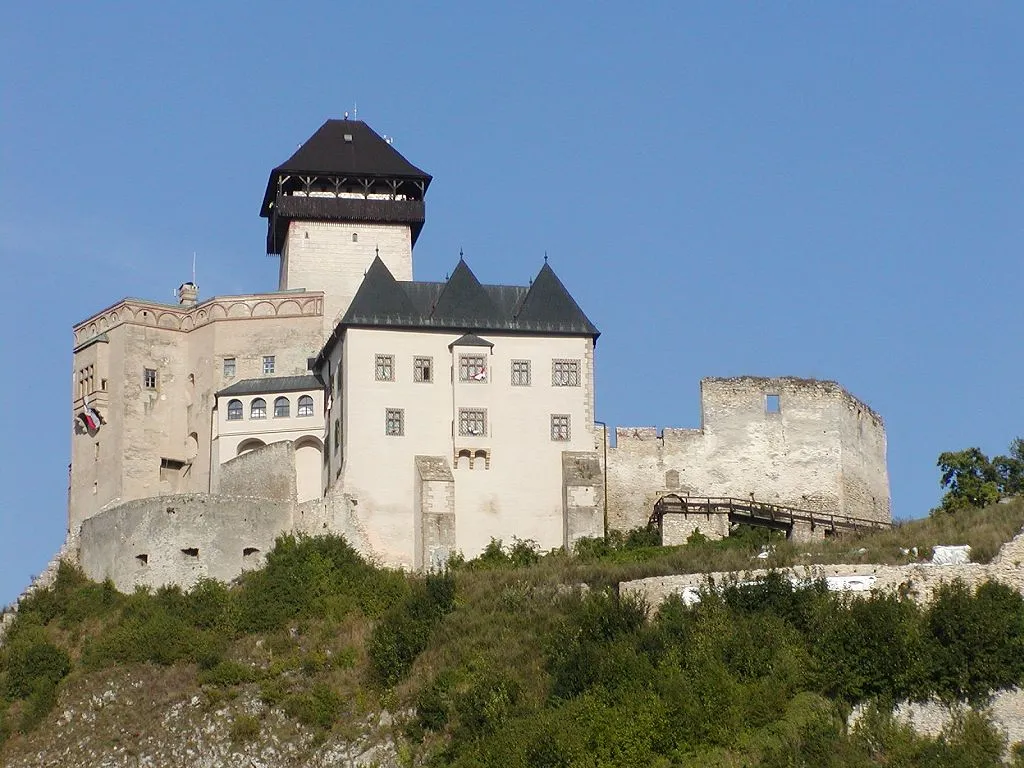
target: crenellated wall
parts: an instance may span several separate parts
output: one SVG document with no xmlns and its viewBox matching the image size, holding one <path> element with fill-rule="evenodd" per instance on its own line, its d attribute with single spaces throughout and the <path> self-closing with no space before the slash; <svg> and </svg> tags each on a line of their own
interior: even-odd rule
<svg viewBox="0 0 1024 768">
<path fill-rule="evenodd" d="M 886 522 L 891 521 L 884 426 L 880 417 L 834 382 L 794 378 L 704 378 L 701 383 L 702 426 L 697 429 L 616 428 L 614 446 L 608 446 L 607 466 L 610 528 L 625 530 L 646 524 L 658 498 L 669 492 L 692 496 L 751 498 L 792 507 Z"/>
</svg>

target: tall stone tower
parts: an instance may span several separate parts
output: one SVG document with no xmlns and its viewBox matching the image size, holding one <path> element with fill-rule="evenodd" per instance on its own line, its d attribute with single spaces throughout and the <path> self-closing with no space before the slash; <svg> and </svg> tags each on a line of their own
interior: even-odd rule
<svg viewBox="0 0 1024 768">
<path fill-rule="evenodd" d="M 267 253 L 281 256 L 279 290 L 300 289 L 324 292 L 324 337 L 329 334 L 347 308 L 375 256 L 379 255 L 397 280 L 412 280 L 412 249 L 425 221 L 425 194 L 432 177 L 410 163 L 384 139 L 361 120 L 327 120 L 288 160 L 271 171 L 260 215 L 268 219 Z"/>
</svg>

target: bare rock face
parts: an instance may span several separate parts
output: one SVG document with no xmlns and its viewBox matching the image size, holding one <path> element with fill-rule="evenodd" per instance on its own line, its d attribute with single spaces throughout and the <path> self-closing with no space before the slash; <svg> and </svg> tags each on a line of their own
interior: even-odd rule
<svg viewBox="0 0 1024 768">
<path fill-rule="evenodd" d="M 46 722 L 28 736 L 12 738 L 0 753 L 0 762 L 7 768 L 37 768 L 41 766 L 75 766 L 79 768 L 185 768 L 325 768 L 336 766 L 372 766 L 382 768 L 399 768 L 398 746 L 392 736 L 395 718 L 388 712 L 371 712 L 356 722 L 340 723 L 325 737 L 261 701 L 255 686 L 231 698 L 219 690 L 199 689 L 195 684 L 195 668 L 140 665 L 96 674 L 69 684 Z"/>
</svg>

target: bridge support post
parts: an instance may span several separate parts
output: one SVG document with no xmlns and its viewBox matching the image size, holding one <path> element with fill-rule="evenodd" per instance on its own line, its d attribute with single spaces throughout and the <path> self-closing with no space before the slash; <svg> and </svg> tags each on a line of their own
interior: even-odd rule
<svg viewBox="0 0 1024 768">
<path fill-rule="evenodd" d="M 788 539 L 794 542 L 808 542 L 812 541 L 823 540 L 825 536 L 825 525 L 812 526 L 811 522 L 801 521 L 794 521 L 788 535 Z"/>
</svg>

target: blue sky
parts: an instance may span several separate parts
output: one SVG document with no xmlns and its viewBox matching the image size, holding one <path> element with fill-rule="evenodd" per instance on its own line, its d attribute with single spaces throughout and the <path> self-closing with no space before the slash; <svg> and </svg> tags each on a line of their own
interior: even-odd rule
<svg viewBox="0 0 1024 768">
<path fill-rule="evenodd" d="M 0 604 L 11 600 L 59 547 L 65 528 L 72 325 L 127 294 L 168 301 L 174 288 L 189 276 L 195 250 L 201 296 L 276 288 L 276 260 L 264 255 L 265 226 L 257 214 L 268 173 L 324 122 L 353 109 L 416 164 L 433 174 L 427 221 L 414 258 L 417 279 L 441 279 L 456 264 L 460 247 L 481 281 L 526 283 L 545 255 L 603 334 L 598 344 L 598 418 L 617 425 L 697 426 L 700 377 L 748 374 L 834 378 L 885 416 L 894 513 L 901 518 L 922 516 L 939 498 L 937 453 L 974 445 L 995 454 L 1024 432 L 1023 263 L 1024 205 L 1024 5 L 1017 3 L 517 3 L 485 10 L 481 4 L 327 3 L 19 3 L 7 6 L 0 40 L 0 249 L 6 284 L 1 308 L 5 416 L 0 440 Z"/>
</svg>

